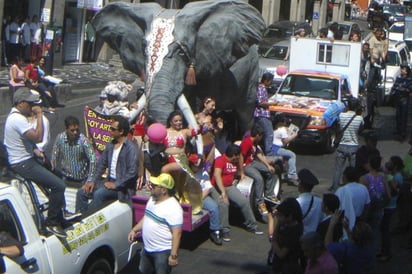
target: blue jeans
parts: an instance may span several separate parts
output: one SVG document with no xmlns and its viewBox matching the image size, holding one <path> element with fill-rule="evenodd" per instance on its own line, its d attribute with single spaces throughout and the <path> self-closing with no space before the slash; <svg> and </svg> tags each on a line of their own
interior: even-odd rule
<svg viewBox="0 0 412 274">
<path fill-rule="evenodd" d="M 169 266 L 168 259 L 170 255 L 171 250 L 167 250 L 159 252 L 148 252 L 143 248 L 141 251 L 141 256 L 139 266 L 139 271 L 143 274 L 149 274 L 153 273 L 158 274 L 166 274 L 171 273 L 171 266 Z"/>
<path fill-rule="evenodd" d="M 81 187 L 77 192 L 76 201 L 76 212 L 84 213 L 89 210 L 92 211 L 98 210 L 100 208 L 107 202 L 113 200 L 118 200 L 118 191 L 105 188 L 103 184 L 101 184 L 91 193 L 85 193 Z M 88 202 L 90 198 L 93 201 L 89 204 Z"/>
<path fill-rule="evenodd" d="M 272 145 L 274 136 L 273 133 L 273 126 L 272 122 L 270 118 L 262 117 L 255 117 L 255 123 L 260 126 L 263 130 L 264 131 L 264 135 L 262 140 L 264 153 L 267 156 L 273 156 Z"/>
<path fill-rule="evenodd" d="M 277 152 L 277 155 L 288 158 L 288 178 L 295 179 L 297 179 L 296 164 L 296 155 L 293 151 L 283 148 L 279 148 Z"/>
<path fill-rule="evenodd" d="M 348 160 L 349 166 L 355 167 L 356 155 L 357 149 L 358 151 L 358 146 L 356 145 L 339 145 L 337 149 L 335 161 L 335 169 L 332 186 L 331 187 L 332 189 L 336 189 L 341 182 L 341 179 L 345 165 L 346 160 Z"/>
<path fill-rule="evenodd" d="M 251 163 L 245 167 L 245 174 L 250 177 L 254 180 L 255 201 L 257 205 L 264 202 L 264 194 L 269 197 L 274 195 L 274 189 L 276 181 L 276 174 L 272 173 L 266 166 L 266 165 L 259 161 L 256 160 Z M 265 188 L 265 193 L 263 192 Z"/>
<path fill-rule="evenodd" d="M 220 222 L 219 206 L 210 196 L 206 196 L 203 200 L 203 208 L 208 211 L 209 211 L 210 216 L 209 221 L 209 226 L 210 230 L 216 231 L 221 229 Z"/>
<path fill-rule="evenodd" d="M 27 180 L 29 180 L 46 189 L 50 190 L 49 197 L 49 201 L 48 216 L 46 221 L 46 225 L 59 225 L 63 219 L 62 209 L 65 204 L 65 198 L 64 194 L 65 188 L 65 184 L 62 179 L 61 179 L 48 170 L 42 166 L 33 158 L 32 158 L 12 166 L 13 170 L 18 174 Z"/>
</svg>

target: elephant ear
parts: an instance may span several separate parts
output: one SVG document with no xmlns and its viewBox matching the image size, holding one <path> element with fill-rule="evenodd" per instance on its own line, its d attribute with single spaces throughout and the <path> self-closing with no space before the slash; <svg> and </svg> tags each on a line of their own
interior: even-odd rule
<svg viewBox="0 0 412 274">
<path fill-rule="evenodd" d="M 144 58 L 145 48 L 145 31 L 149 28 L 154 16 L 163 8 L 158 3 L 133 4 L 121 2 L 115 2 L 107 5 L 97 13 L 92 22 L 97 34 L 112 48 L 118 52 L 125 68 L 141 76 L 144 70 L 145 56 Z"/>
<path fill-rule="evenodd" d="M 185 25 L 189 28 L 185 30 L 175 28 L 176 38 L 186 45 L 191 54 L 196 66 L 196 74 L 201 77 L 204 76 L 209 77 L 219 73 L 230 67 L 239 59 L 248 54 L 251 46 L 259 43 L 262 38 L 266 25 L 261 15 L 254 7 L 243 1 L 223 1 L 211 1 L 193 2 L 186 5 L 181 11 L 176 18 L 177 26 Z"/>
</svg>

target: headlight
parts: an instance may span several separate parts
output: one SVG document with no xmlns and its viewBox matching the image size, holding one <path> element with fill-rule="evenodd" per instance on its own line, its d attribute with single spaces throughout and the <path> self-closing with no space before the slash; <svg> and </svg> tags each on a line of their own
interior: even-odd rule
<svg viewBox="0 0 412 274">
<path fill-rule="evenodd" d="M 326 126 L 326 122 L 322 117 L 316 116 L 312 116 L 310 119 L 309 126 Z"/>
</svg>

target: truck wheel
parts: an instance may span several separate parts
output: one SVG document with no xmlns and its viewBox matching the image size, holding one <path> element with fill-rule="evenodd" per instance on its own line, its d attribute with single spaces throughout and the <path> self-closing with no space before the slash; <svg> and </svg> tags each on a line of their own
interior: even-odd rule
<svg viewBox="0 0 412 274">
<path fill-rule="evenodd" d="M 326 140 L 324 146 L 324 151 L 329 154 L 333 153 L 335 151 L 334 142 L 336 138 L 336 132 L 334 129 L 330 129 L 327 131 Z"/>
<path fill-rule="evenodd" d="M 103 258 L 98 258 L 100 259 L 94 258 L 97 259 L 93 261 L 88 267 L 85 273 L 86 274 L 112 274 L 113 272 L 112 266 L 110 264 L 107 260 Z"/>
</svg>

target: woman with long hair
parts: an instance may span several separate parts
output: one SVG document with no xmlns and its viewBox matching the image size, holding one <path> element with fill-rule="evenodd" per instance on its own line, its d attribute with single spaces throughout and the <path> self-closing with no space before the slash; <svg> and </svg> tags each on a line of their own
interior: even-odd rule
<svg viewBox="0 0 412 274">
<path fill-rule="evenodd" d="M 299 204 L 295 198 L 287 198 L 268 215 L 268 223 L 269 237 L 272 243 L 272 250 L 273 258 L 272 265 L 273 273 L 282 273 L 295 274 L 304 272 L 300 261 L 302 257 L 302 252 L 300 244 L 300 238 L 303 233 L 303 218 L 301 208 Z"/>
</svg>

